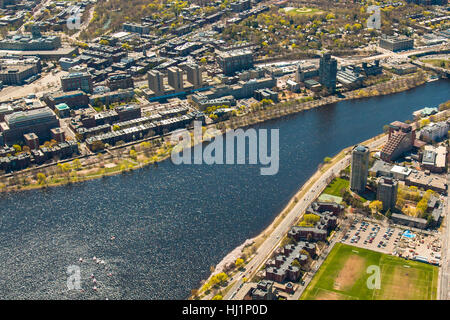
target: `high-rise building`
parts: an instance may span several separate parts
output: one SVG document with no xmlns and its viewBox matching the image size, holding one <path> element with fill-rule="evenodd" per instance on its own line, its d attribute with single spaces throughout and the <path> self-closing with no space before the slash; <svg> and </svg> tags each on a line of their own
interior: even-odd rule
<svg viewBox="0 0 450 320">
<path fill-rule="evenodd" d="M 337 60 L 331 57 L 331 53 L 324 53 L 320 60 L 319 71 L 319 82 L 324 86 L 333 92 L 334 92 L 336 88 L 337 68 Z"/>
<path fill-rule="evenodd" d="M 187 74 L 187 79 L 196 89 L 201 87 L 202 85 L 202 75 L 200 67 L 196 64 L 189 64 L 186 66 Z"/>
<path fill-rule="evenodd" d="M 391 178 L 385 177 L 380 177 L 377 184 L 377 199 L 383 203 L 383 210 L 387 211 L 389 209 L 394 209 L 396 204 L 397 198 L 398 184 L 397 180 Z"/>
<path fill-rule="evenodd" d="M 369 148 L 363 145 L 359 145 L 354 147 L 352 151 L 351 171 L 350 186 L 351 190 L 355 192 L 364 192 L 367 181 L 368 172 L 369 156 Z"/>
<path fill-rule="evenodd" d="M 183 90 L 183 72 L 180 68 L 176 67 L 172 67 L 168 68 L 168 82 L 171 87 L 177 92 L 178 92 Z"/>
<path fill-rule="evenodd" d="M 381 151 L 381 155 L 380 156 L 383 161 L 389 162 L 394 161 L 413 148 L 415 141 L 415 132 L 414 128 L 410 125 L 399 121 L 394 121 L 389 125 L 388 142 L 386 143 Z"/>
<path fill-rule="evenodd" d="M 160 72 L 156 70 L 152 70 L 147 73 L 148 78 L 148 83 L 149 89 L 153 91 L 156 95 L 161 95 L 164 91 L 163 78 L 163 74 Z"/>
<path fill-rule="evenodd" d="M 87 93 L 92 93 L 93 87 L 92 77 L 89 73 L 85 72 L 77 72 L 73 73 L 70 73 L 66 76 L 61 77 L 61 84 L 63 92 L 81 90 Z"/>
</svg>

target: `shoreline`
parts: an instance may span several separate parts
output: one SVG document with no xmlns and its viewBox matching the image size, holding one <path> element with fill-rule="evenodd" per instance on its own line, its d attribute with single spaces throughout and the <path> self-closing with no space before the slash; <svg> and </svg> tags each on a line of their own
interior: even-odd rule
<svg viewBox="0 0 450 320">
<path fill-rule="evenodd" d="M 254 237 L 245 240 L 244 243 L 232 250 L 216 265 L 216 268 L 206 280 L 202 280 L 198 290 L 199 294 L 202 294 L 201 289 L 209 280 L 213 275 L 223 271 L 223 269 L 217 269 L 217 266 L 222 266 L 226 260 L 229 260 L 231 254 L 235 254 L 237 258 L 240 255 L 235 253 L 239 248 L 243 248 L 240 253 L 241 256 L 244 252 L 245 246 L 242 246 L 246 243 L 253 243 L 249 246 L 255 246 L 256 248 L 255 253 L 259 247 L 270 235 L 291 210 L 295 207 L 299 200 L 304 194 L 315 182 L 319 177 L 337 162 L 343 159 L 351 150 L 352 146 L 349 146 L 339 151 L 328 163 L 320 163 L 317 169 L 301 186 L 290 199 L 280 212 L 276 215 L 271 223 Z M 359 143 L 360 144 L 368 144 L 381 139 L 387 135 L 385 132 L 380 134 Z M 447 116 L 449 110 L 444 110 L 437 113 L 439 114 L 443 113 Z M 419 120 L 411 122 L 413 125 L 417 125 Z M 187 299 L 192 299 L 195 297 L 191 294 Z M 245 261 L 245 265 L 253 258 L 253 254 L 250 260 Z M 219 290 L 220 291 L 228 289 L 228 286 Z M 299 219 L 304 215 L 302 214 L 297 218 Z"/>
<path fill-rule="evenodd" d="M 246 247 L 245 243 L 251 243 L 250 247 L 255 246 L 256 251 L 259 247 L 271 234 L 291 210 L 293 209 L 300 199 L 320 177 L 324 173 L 337 162 L 341 160 L 347 155 L 353 146 L 349 146 L 340 150 L 328 163 L 324 164 L 323 163 L 319 164 L 317 169 L 301 186 L 290 199 L 280 212 L 274 217 L 272 222 L 255 236 L 244 241 L 244 243 L 238 246 L 231 251 L 216 265 L 216 269 L 211 274 L 206 280 L 202 280 L 198 290 L 201 294 L 201 288 L 208 282 L 210 278 L 216 274 L 225 271 L 222 269 L 218 269 L 217 267 L 224 265 L 224 262 L 229 259 L 230 255 L 238 253 L 235 251 L 241 250 L 237 257 L 243 254 Z M 364 141 L 360 142 L 360 144 L 367 144 L 381 139 L 386 136 L 386 133 L 382 133 Z M 192 294 L 186 298 L 190 300 L 194 298 Z M 301 213 L 297 220 L 301 218 L 304 213 Z M 245 262 L 246 265 L 251 259 Z M 227 287 L 222 290 L 228 289 L 228 285 Z"/>
<path fill-rule="evenodd" d="M 402 78 L 347 92 L 345 97 L 341 98 L 334 96 L 325 97 L 317 100 L 299 102 L 301 99 L 284 101 L 270 106 L 264 109 L 252 112 L 220 122 L 212 124 L 206 127 L 214 127 L 224 134 L 230 130 L 247 127 L 271 120 L 275 120 L 307 110 L 336 103 L 342 101 L 381 96 L 407 91 L 415 88 L 427 83 L 427 80 L 421 79 L 419 74 Z M 41 184 L 35 182 L 28 185 L 21 185 L 17 183 L 7 186 L 4 184 L 0 184 L 0 193 L 7 193 L 50 188 L 64 186 L 115 175 L 121 173 L 123 174 L 152 165 L 157 166 L 158 163 L 166 160 L 170 157 L 171 145 L 165 142 L 148 157 L 142 162 L 138 162 L 134 165 L 128 165 L 125 170 L 121 169 L 106 172 L 103 167 L 99 164 L 98 154 L 110 154 L 109 150 L 91 155 L 79 157 L 85 159 L 93 159 L 97 157 L 96 161 L 97 167 L 91 169 L 96 169 L 100 173 L 92 175 L 81 176 L 74 179 L 60 176 L 57 182 L 53 182 Z M 4 174 L 1 178 L 6 179 L 17 178 L 30 173 L 36 175 L 39 173 L 41 168 L 30 168 L 20 171 Z M 112 149 L 119 150 L 135 146 L 141 145 L 146 142 L 161 139 L 163 142 L 166 136 L 157 136 L 130 143 Z M 53 169 L 60 164 L 70 163 L 79 158 L 71 158 L 51 164 L 45 165 L 45 168 Z M 129 156 L 121 159 L 122 162 L 136 162 Z M 202 140 L 195 143 L 201 143 L 205 142 L 202 136 Z M 411 83 L 405 83 L 405 81 L 414 81 Z M 159 154 L 162 149 L 164 154 Z M 188 130 L 192 133 L 192 128 Z"/>
</svg>

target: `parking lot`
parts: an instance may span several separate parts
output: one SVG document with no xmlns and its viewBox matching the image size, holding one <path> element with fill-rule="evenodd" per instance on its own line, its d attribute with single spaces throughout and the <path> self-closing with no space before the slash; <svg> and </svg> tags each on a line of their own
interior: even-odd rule
<svg viewBox="0 0 450 320">
<path fill-rule="evenodd" d="M 435 264 L 439 264 L 441 247 L 441 241 L 439 238 L 439 234 L 431 235 L 419 233 L 405 232 L 406 228 L 401 228 L 368 221 L 364 221 L 356 219 L 352 221 L 349 229 L 340 242 L 384 253 L 403 257 L 409 259 L 414 259 Z"/>
</svg>

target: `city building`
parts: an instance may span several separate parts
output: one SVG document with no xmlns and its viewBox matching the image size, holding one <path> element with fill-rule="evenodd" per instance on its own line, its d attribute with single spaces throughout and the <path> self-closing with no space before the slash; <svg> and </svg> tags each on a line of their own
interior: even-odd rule
<svg viewBox="0 0 450 320">
<path fill-rule="evenodd" d="M 377 184 L 377 200 L 381 201 L 383 205 L 383 210 L 385 211 L 394 209 L 396 204 L 397 198 L 398 184 L 397 180 L 391 178 L 385 177 L 380 177 Z"/>
<path fill-rule="evenodd" d="M 27 64 L 21 65 L 0 65 L 0 81 L 5 85 L 22 85 L 26 84 L 26 80 L 38 74 L 38 70 L 35 65 Z"/>
<path fill-rule="evenodd" d="M 168 73 L 168 84 L 177 92 L 183 91 L 184 86 L 183 79 L 183 70 L 178 67 L 171 67 L 167 69 Z"/>
<path fill-rule="evenodd" d="M 123 31 L 141 34 L 141 35 L 150 33 L 150 26 L 146 24 L 128 23 L 124 23 L 123 26 Z"/>
<path fill-rule="evenodd" d="M 340 68 L 337 72 L 336 79 L 339 83 L 341 83 L 345 88 L 349 89 L 353 89 L 360 88 L 362 85 L 365 78 L 360 71 L 360 68 L 357 68 L 353 66 L 348 66 Z"/>
<path fill-rule="evenodd" d="M 388 142 L 384 146 L 381 152 L 381 159 L 387 162 L 395 161 L 405 153 L 409 151 L 413 148 L 415 141 L 415 130 L 413 130 L 412 126 L 399 121 L 395 121 L 389 125 Z"/>
<path fill-rule="evenodd" d="M 253 57 L 253 52 L 248 49 L 238 49 L 240 50 L 226 51 L 220 51 L 217 57 L 217 61 L 224 74 L 227 76 L 230 76 L 239 71 L 253 68 L 254 64 Z"/>
<path fill-rule="evenodd" d="M 444 146 L 435 147 L 431 145 L 427 145 L 423 151 L 421 167 L 425 170 L 429 170 L 431 172 L 440 173 L 445 172 L 446 168 L 447 161 L 447 148 Z"/>
<path fill-rule="evenodd" d="M 295 265 L 294 262 L 296 260 L 300 266 L 305 266 L 308 261 L 308 255 L 314 256 L 316 252 L 316 244 L 301 241 L 294 245 L 292 244 L 284 246 L 281 251 L 275 258 L 268 261 L 266 265 L 265 279 L 281 283 L 285 281 L 297 281 L 301 274 L 300 267 Z"/>
<path fill-rule="evenodd" d="M 156 95 L 160 95 L 164 93 L 164 77 L 162 73 L 160 71 L 156 70 L 152 70 L 147 73 L 148 78 L 148 86 L 151 91 Z"/>
<path fill-rule="evenodd" d="M 391 219 L 392 219 L 394 223 L 416 228 L 423 229 L 425 229 L 427 225 L 427 220 L 426 220 L 422 218 L 412 217 L 407 215 L 394 213 L 391 215 Z"/>
<path fill-rule="evenodd" d="M 429 189 L 437 192 L 443 194 L 447 194 L 447 181 L 446 177 L 442 177 L 441 175 L 437 175 L 429 172 L 415 171 L 410 174 L 405 180 L 405 185 L 410 186 L 415 186 L 424 190 L 428 190 Z"/>
<path fill-rule="evenodd" d="M 249 293 L 248 293 L 251 298 L 251 300 L 275 300 L 277 299 L 276 290 L 274 287 L 274 282 L 270 280 L 260 280 L 257 285 L 256 288 L 252 288 Z"/>
<path fill-rule="evenodd" d="M 89 103 L 89 97 L 85 92 L 78 90 L 74 91 L 62 92 L 50 93 L 44 94 L 43 99 L 46 104 L 53 109 L 54 109 L 56 105 L 64 103 L 68 105 L 72 109 L 76 109 L 81 108 L 88 107 Z"/>
<path fill-rule="evenodd" d="M 61 84 L 63 92 L 79 90 L 83 91 L 87 93 L 92 93 L 93 88 L 93 84 L 92 77 L 89 73 L 83 73 L 79 72 L 81 73 L 69 73 L 68 75 L 61 77 Z"/>
<path fill-rule="evenodd" d="M 134 83 L 133 79 L 131 75 L 126 73 L 121 72 L 119 73 L 114 73 L 109 75 L 106 81 L 106 84 L 109 88 L 112 91 L 120 89 L 134 88 Z"/>
<path fill-rule="evenodd" d="M 70 116 L 70 108 L 66 103 L 62 103 L 55 106 L 55 113 L 61 118 L 71 117 Z"/>
<path fill-rule="evenodd" d="M 368 147 L 362 145 L 358 145 L 353 148 L 352 153 L 351 168 L 350 189 L 355 192 L 360 193 L 365 191 L 367 181 L 368 171 L 369 158 L 370 152 Z"/>
<path fill-rule="evenodd" d="M 331 53 L 324 53 L 320 60 L 319 71 L 319 82 L 328 89 L 332 92 L 334 92 L 336 88 L 337 68 L 337 60 L 331 57 Z"/>
<path fill-rule="evenodd" d="M 374 76 L 382 74 L 382 67 L 380 64 L 380 60 L 376 60 L 372 62 L 374 63 L 363 62 L 362 65 L 362 69 L 363 73 L 367 76 Z"/>
<path fill-rule="evenodd" d="M 297 65 L 297 67 L 295 75 L 295 81 L 299 83 L 317 76 L 319 75 L 319 69 L 315 64 L 308 62 L 302 62 Z"/>
<path fill-rule="evenodd" d="M 51 139 L 56 141 L 59 143 L 61 143 L 65 141 L 65 133 L 63 129 L 59 127 L 57 127 L 50 130 L 51 135 Z"/>
<path fill-rule="evenodd" d="M 29 83 L 38 77 L 41 70 L 41 61 L 39 57 L 34 56 L 30 56 L 24 57 L 16 55 L 7 55 L 0 58 L 0 81 L 5 85 L 21 85 Z"/>
<path fill-rule="evenodd" d="M 404 36 L 394 36 L 382 35 L 380 39 L 379 44 L 380 47 L 394 52 L 396 51 L 413 49 L 414 45 L 414 40 L 411 38 Z"/>
<path fill-rule="evenodd" d="M 81 63 L 81 60 L 78 58 L 73 58 L 63 57 L 58 60 L 62 70 L 69 71 L 69 69 Z"/>
<path fill-rule="evenodd" d="M 260 101 L 264 99 L 268 100 L 272 100 L 274 102 L 278 102 L 278 93 L 271 90 L 267 88 L 263 89 L 259 89 L 254 92 L 254 96 L 256 100 Z"/>
<path fill-rule="evenodd" d="M 50 129 L 57 127 L 59 127 L 59 122 L 54 112 L 49 107 L 42 108 L 28 111 L 20 111 L 5 116 L 5 121 L 0 123 L 0 129 L 4 144 L 10 145 L 23 140 L 23 136 L 24 134 L 33 132 L 38 136 L 41 141 L 47 141 L 50 137 Z"/>
<path fill-rule="evenodd" d="M 428 125 L 422 128 L 420 132 L 420 138 L 422 141 L 429 142 L 429 143 L 439 141 L 446 137 L 448 133 L 449 129 L 447 122 L 440 122 L 436 123 L 431 123 Z"/>
<path fill-rule="evenodd" d="M 39 147 L 39 140 L 38 136 L 34 133 L 31 132 L 31 133 L 24 134 L 24 139 L 25 145 L 27 145 L 31 150 L 40 148 Z"/>
<path fill-rule="evenodd" d="M 239 0 L 235 2 L 232 2 L 230 5 L 231 10 L 234 12 L 240 12 L 251 9 L 251 0 Z"/>
<path fill-rule="evenodd" d="M 58 49 L 61 45 L 61 40 L 59 36 L 41 36 L 40 32 L 29 35 L 24 35 L 16 34 L 12 36 L 9 36 L 1 40 L 0 41 L 0 50 L 30 51 L 53 50 Z"/>
<path fill-rule="evenodd" d="M 187 81 L 191 83 L 196 89 L 202 87 L 202 73 L 200 68 L 199 65 L 195 64 L 189 64 L 186 66 L 187 74 Z"/>
</svg>

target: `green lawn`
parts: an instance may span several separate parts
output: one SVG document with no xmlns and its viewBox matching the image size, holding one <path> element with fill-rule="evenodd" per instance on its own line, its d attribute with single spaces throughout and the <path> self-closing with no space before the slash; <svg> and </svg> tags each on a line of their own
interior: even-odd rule
<svg viewBox="0 0 450 320">
<path fill-rule="evenodd" d="M 438 267 L 415 261 L 411 261 L 385 254 L 340 243 L 337 243 L 301 297 L 301 300 L 398 300 L 435 300 L 437 295 Z M 381 273 L 381 284 L 380 289 L 368 289 L 366 280 L 372 275 L 366 272 L 367 268 L 372 265 L 379 266 Z"/>
<path fill-rule="evenodd" d="M 433 65 L 437 67 L 445 68 L 446 69 L 450 69 L 450 59 L 426 59 L 422 60 L 424 63 L 428 63 Z"/>
<path fill-rule="evenodd" d="M 299 15 L 316 14 L 321 13 L 323 12 L 316 8 L 309 8 L 303 7 L 305 8 L 293 8 L 286 10 L 286 13 L 295 15 Z"/>
<path fill-rule="evenodd" d="M 349 185 L 349 181 L 341 178 L 335 178 L 326 188 L 323 193 L 339 197 L 341 197 L 341 192 L 340 192 L 344 187 L 344 189 L 348 189 Z"/>
</svg>

